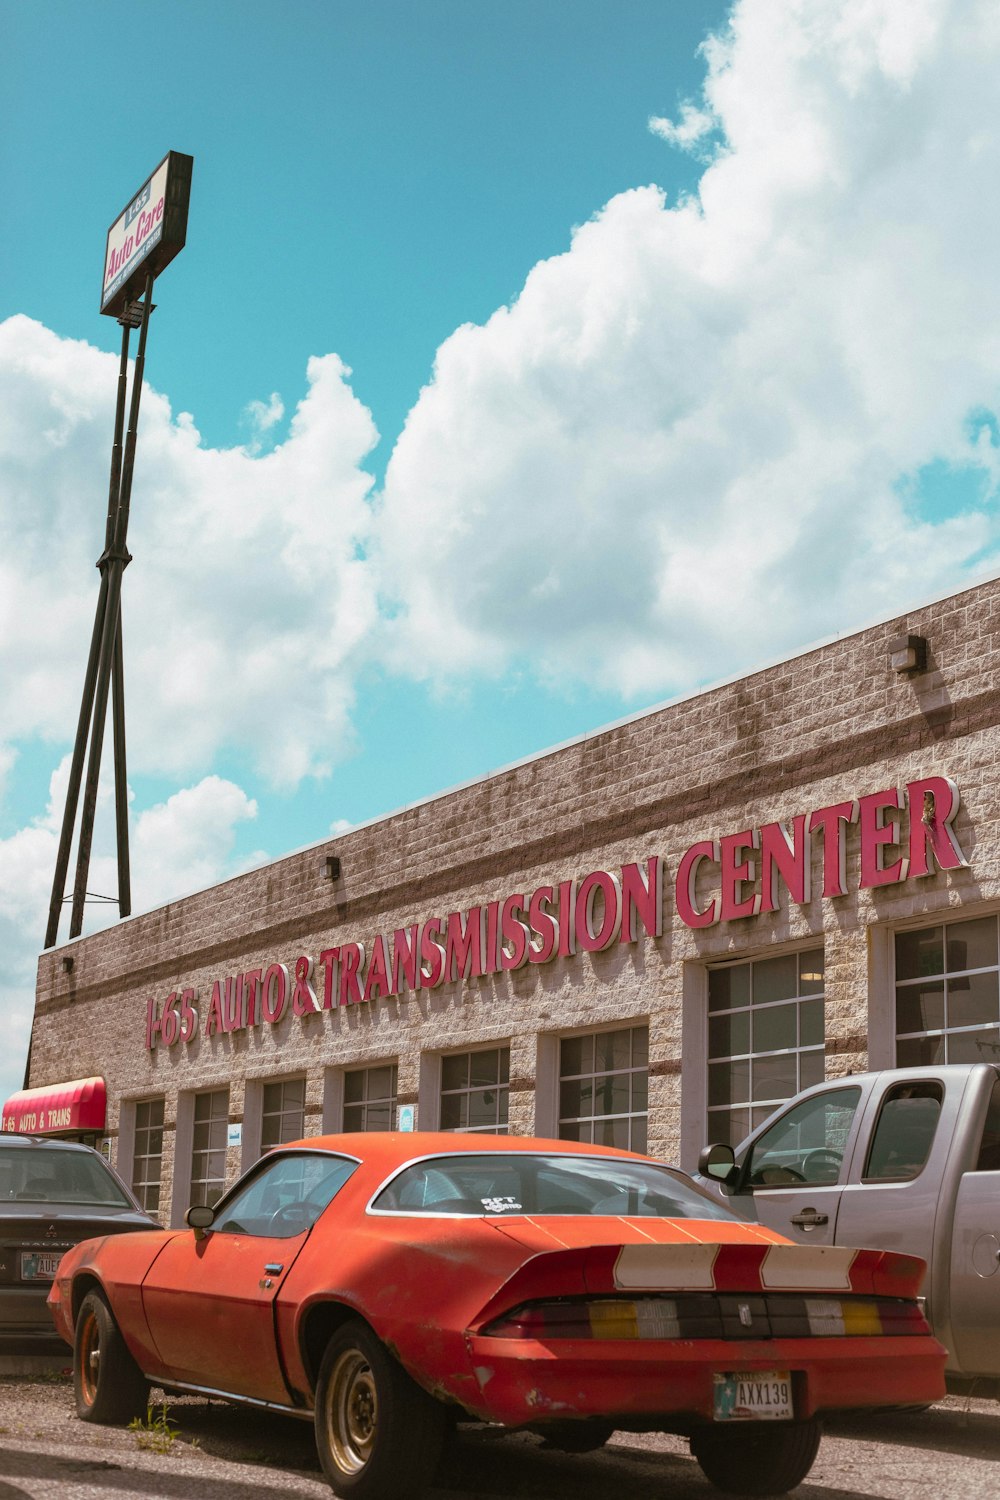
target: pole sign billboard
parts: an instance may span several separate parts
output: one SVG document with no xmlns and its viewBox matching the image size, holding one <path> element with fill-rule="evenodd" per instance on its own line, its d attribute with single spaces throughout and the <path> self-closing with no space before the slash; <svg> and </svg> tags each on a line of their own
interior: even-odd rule
<svg viewBox="0 0 1000 1500">
<path fill-rule="evenodd" d="M 102 314 L 118 317 L 128 303 L 134 301 L 142 294 L 147 275 L 157 276 L 185 245 L 193 160 L 191 156 L 169 151 L 150 177 L 132 198 L 108 230 L 100 310 Z"/>
</svg>

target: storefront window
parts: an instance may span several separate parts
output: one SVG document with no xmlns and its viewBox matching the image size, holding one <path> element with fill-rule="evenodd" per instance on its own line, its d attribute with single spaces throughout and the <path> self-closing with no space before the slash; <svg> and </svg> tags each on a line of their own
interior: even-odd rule
<svg viewBox="0 0 1000 1500">
<path fill-rule="evenodd" d="M 440 1120 L 442 1130 L 484 1132 L 508 1134 L 509 1047 L 442 1056 Z"/>
<path fill-rule="evenodd" d="M 1000 996 L 998 992 L 998 916 L 951 922 L 895 934 L 896 989 L 896 1060 L 899 1067 L 977 1061 L 1000 1062 Z"/>
<path fill-rule="evenodd" d="M 562 1038 L 560 1045 L 560 1138 L 596 1143 L 639 1151 L 646 1150 L 648 1111 L 648 1028 L 644 1025 Z"/>
<path fill-rule="evenodd" d="M 190 1203 L 214 1206 L 221 1196 L 225 1186 L 225 1177 L 229 1096 L 228 1089 L 195 1094 Z"/>
<path fill-rule="evenodd" d="M 802 1089 L 823 1080 L 825 1071 L 824 956 L 821 948 L 723 966 L 709 970 L 708 1019 L 708 1139 L 736 1145 L 780 1104 Z"/>
<path fill-rule="evenodd" d="M 397 1064 L 384 1065 L 347 1071 L 344 1076 L 344 1130 L 351 1132 L 389 1131 L 395 1129 L 397 1092 Z"/>
<path fill-rule="evenodd" d="M 163 1140 L 164 1098 L 155 1098 L 136 1102 L 135 1108 L 135 1126 L 131 1188 L 144 1209 L 154 1215 L 159 1207 Z"/>
<path fill-rule="evenodd" d="M 304 1136 L 305 1078 L 292 1078 L 265 1084 L 262 1095 L 261 1153 L 286 1142 L 299 1139 Z"/>
</svg>

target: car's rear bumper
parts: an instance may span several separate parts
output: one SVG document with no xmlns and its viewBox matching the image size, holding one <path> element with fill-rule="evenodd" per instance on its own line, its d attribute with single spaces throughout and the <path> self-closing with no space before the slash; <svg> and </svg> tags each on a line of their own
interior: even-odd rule
<svg viewBox="0 0 1000 1500">
<path fill-rule="evenodd" d="M 945 1349 L 931 1336 L 748 1341 L 741 1344 L 711 1340 L 663 1342 L 649 1340 L 604 1342 L 565 1340 L 544 1344 L 530 1340 L 478 1336 L 467 1339 L 479 1395 L 476 1416 L 510 1426 L 540 1425 L 547 1421 L 607 1417 L 628 1426 L 683 1430 L 714 1420 L 714 1377 L 715 1373 L 787 1371 L 792 1375 L 796 1419 L 830 1411 L 926 1404 L 944 1396 Z"/>
<path fill-rule="evenodd" d="M 0 1354 L 19 1354 L 53 1352 L 65 1352 L 65 1347 L 56 1329 L 46 1302 L 51 1283 L 34 1282 L 26 1284 L 7 1284 L 0 1288 Z"/>
<path fill-rule="evenodd" d="M 0 1327 L 0 1356 L 55 1355 L 67 1356 L 66 1344 L 56 1331 L 50 1319 L 45 1323 L 37 1326 L 23 1325 L 14 1327 L 4 1326 Z"/>
</svg>

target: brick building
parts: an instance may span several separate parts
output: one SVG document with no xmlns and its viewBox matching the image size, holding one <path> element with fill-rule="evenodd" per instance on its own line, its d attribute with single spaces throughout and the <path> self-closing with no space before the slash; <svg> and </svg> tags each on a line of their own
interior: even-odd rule
<svg viewBox="0 0 1000 1500">
<path fill-rule="evenodd" d="M 213 1199 L 270 1144 L 323 1130 L 468 1127 L 628 1143 L 691 1167 L 706 1139 L 739 1138 L 779 1102 L 806 1084 L 873 1065 L 1000 1056 L 997 919 L 1000 912 L 1000 583 L 989 582 L 721 686 L 696 693 L 40 956 L 28 1094 L 7 1102 L 4 1123 L 108 1141 L 113 1161 L 163 1222 L 179 1222 L 189 1201 Z"/>
</svg>

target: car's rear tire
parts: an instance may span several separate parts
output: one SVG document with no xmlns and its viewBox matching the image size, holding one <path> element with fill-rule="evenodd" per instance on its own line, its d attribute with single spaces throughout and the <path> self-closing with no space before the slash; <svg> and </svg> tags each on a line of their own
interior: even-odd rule
<svg viewBox="0 0 1000 1500">
<path fill-rule="evenodd" d="M 125 1344 L 122 1334 L 102 1293 L 93 1290 L 82 1300 L 75 1327 L 73 1373 L 77 1414 L 82 1420 L 105 1425 L 121 1424 L 145 1413 L 149 1395 L 149 1385 Z"/>
<path fill-rule="evenodd" d="M 315 1409 L 316 1444 L 323 1470 L 335 1494 L 354 1500 L 379 1500 L 416 1495 L 430 1483 L 441 1457 L 447 1425 L 447 1409 L 421 1389 L 389 1353 L 366 1323 L 358 1319 L 343 1325 L 332 1337 L 324 1354 L 317 1383 Z"/>
<path fill-rule="evenodd" d="M 800 1483 L 809 1472 L 815 1460 L 822 1434 L 821 1423 L 813 1418 L 792 1425 L 748 1424 L 732 1427 L 699 1429 L 691 1438 L 691 1451 L 709 1482 L 727 1493 L 755 1497 L 783 1495 Z"/>
</svg>

